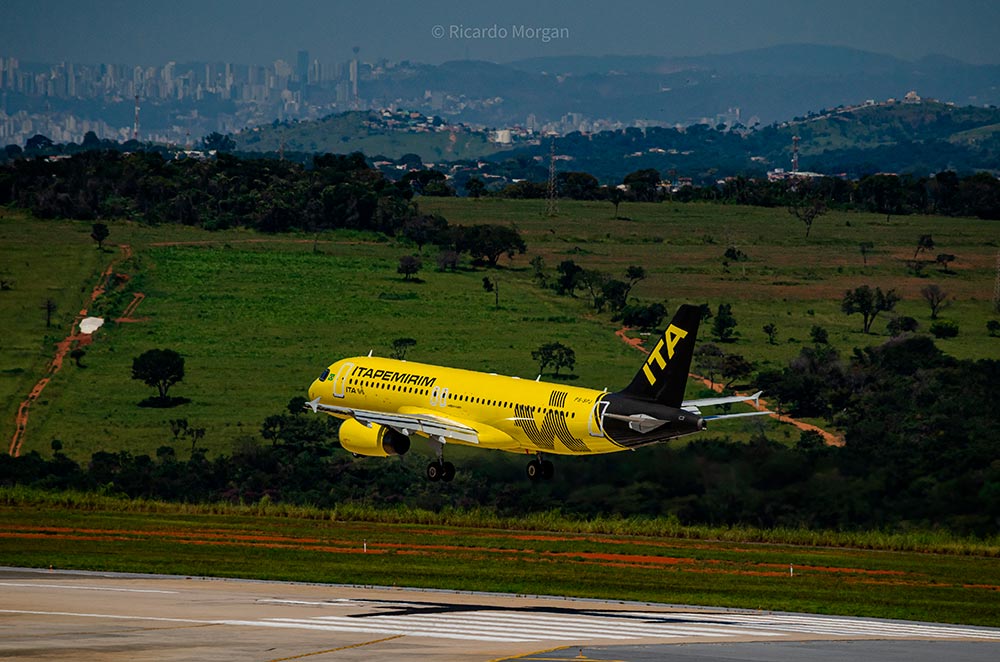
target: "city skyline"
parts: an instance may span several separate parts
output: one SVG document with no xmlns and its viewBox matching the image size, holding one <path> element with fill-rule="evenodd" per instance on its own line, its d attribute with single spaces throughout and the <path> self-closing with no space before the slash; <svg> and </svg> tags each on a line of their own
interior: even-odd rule
<svg viewBox="0 0 1000 662">
<path fill-rule="evenodd" d="M 323 63 L 349 60 L 357 46 L 360 59 L 436 63 L 465 59 L 507 62 L 534 57 L 578 55 L 644 55 L 678 57 L 736 52 L 792 43 L 837 45 L 913 61 L 935 53 L 974 64 L 1000 64 L 1000 4 L 981 0 L 945 4 L 926 0 L 871 2 L 849 0 L 836 4 L 815 2 L 718 2 L 711 5 L 643 0 L 610 6 L 582 5 L 561 1 L 544 3 L 511 0 L 501 5 L 473 5 L 431 0 L 417 4 L 386 2 L 325 2 L 254 0 L 179 1 L 164 5 L 116 0 L 94 3 L 59 0 L 8 0 L 0 9 L 0 39 L 6 55 L 28 62 L 74 62 L 84 64 L 157 64 L 202 61 L 257 65 L 282 59 L 295 69 L 297 53 L 304 50 Z"/>
</svg>

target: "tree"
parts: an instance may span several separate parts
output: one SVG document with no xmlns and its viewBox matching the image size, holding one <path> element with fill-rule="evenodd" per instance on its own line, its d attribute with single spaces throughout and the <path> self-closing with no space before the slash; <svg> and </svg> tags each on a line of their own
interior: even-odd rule
<svg viewBox="0 0 1000 662">
<path fill-rule="evenodd" d="M 1000 337 L 1000 321 L 996 320 L 989 320 L 986 324 L 987 330 L 990 337 Z"/>
<path fill-rule="evenodd" d="M 638 201 L 656 201 L 658 193 L 658 186 L 661 180 L 660 173 L 655 169 L 650 168 L 635 171 L 626 175 L 623 182 Z"/>
<path fill-rule="evenodd" d="M 769 344 L 773 345 L 776 344 L 776 338 L 778 327 L 773 323 L 769 323 L 763 326 L 763 330 L 767 335 Z"/>
<path fill-rule="evenodd" d="M 869 241 L 864 242 L 859 242 L 859 248 L 861 253 L 863 257 L 863 263 L 866 268 L 867 265 L 867 258 L 868 254 L 872 251 L 874 247 L 874 243 Z"/>
<path fill-rule="evenodd" d="M 92 224 L 92 230 L 91 237 L 98 245 L 99 250 L 103 251 L 103 243 L 108 237 L 110 233 L 106 224 L 100 222 Z"/>
<path fill-rule="evenodd" d="M 950 270 L 949 265 L 950 263 L 956 260 L 956 256 L 952 254 L 938 254 L 936 258 L 936 262 L 941 265 L 941 271 L 944 273 L 954 273 Z"/>
<path fill-rule="evenodd" d="M 893 338 L 901 336 L 905 333 L 910 333 L 915 332 L 919 325 L 916 319 L 908 316 L 896 316 L 887 324 L 887 330 Z"/>
<path fill-rule="evenodd" d="M 919 236 L 913 259 L 916 260 L 921 251 L 934 249 L 935 244 L 931 234 L 925 234 Z"/>
<path fill-rule="evenodd" d="M 737 322 L 731 310 L 731 304 L 720 304 L 713 322 L 713 332 L 720 342 L 734 342 L 736 333 L 735 329 Z"/>
<path fill-rule="evenodd" d="M 949 305 L 949 297 L 948 293 L 941 289 L 939 285 L 932 283 L 921 288 L 921 296 L 927 302 L 931 309 L 931 319 L 937 319 L 938 315 L 941 310 Z"/>
<path fill-rule="evenodd" d="M 404 280 L 410 281 L 412 276 L 419 272 L 422 267 L 422 261 L 418 256 L 412 255 L 404 255 L 399 258 L 399 264 L 396 272 L 404 276 Z"/>
<path fill-rule="evenodd" d="M 731 389 L 734 383 L 738 380 L 749 375 L 753 372 L 753 365 L 742 356 L 735 354 L 726 354 L 722 362 L 721 369 L 722 376 L 726 381 L 723 385 L 724 390 Z"/>
<path fill-rule="evenodd" d="M 432 215 L 419 215 L 411 217 L 404 222 L 401 229 L 402 236 L 416 244 L 419 252 L 423 252 L 424 245 L 428 243 L 437 244 L 446 243 L 448 224 L 446 220 L 438 214 Z"/>
<path fill-rule="evenodd" d="M 55 301 L 51 299 L 47 299 L 42 303 L 41 309 L 45 311 L 46 315 L 46 328 L 49 328 L 51 325 L 51 320 L 53 315 L 57 309 L 57 305 Z"/>
<path fill-rule="evenodd" d="M 86 351 L 79 347 L 72 349 L 69 355 L 74 361 L 77 367 L 83 368 L 84 367 L 81 362 L 83 357 L 86 355 Z"/>
<path fill-rule="evenodd" d="M 580 272 L 578 278 L 579 284 L 588 291 L 591 297 L 591 304 L 597 313 L 602 313 L 606 302 L 605 295 L 605 288 L 611 279 L 607 274 L 598 270 L 585 269 Z"/>
<path fill-rule="evenodd" d="M 557 377 L 560 369 L 564 367 L 572 371 L 575 365 L 575 351 L 559 342 L 555 342 L 542 345 L 532 353 L 532 358 L 539 363 L 539 372 L 543 373 L 548 366 L 552 366 Z"/>
<path fill-rule="evenodd" d="M 717 377 L 723 369 L 726 355 L 721 348 L 712 343 L 703 343 L 698 345 L 694 351 L 694 361 L 697 368 L 701 375 L 707 378 L 712 386 L 718 381 Z"/>
<path fill-rule="evenodd" d="M 557 293 L 561 295 L 567 295 L 575 297 L 575 291 L 581 284 L 580 277 L 584 270 L 572 260 L 563 260 L 557 267 L 558 276 L 555 284 Z"/>
<path fill-rule="evenodd" d="M 185 374 L 184 367 L 184 358 L 174 350 L 168 349 L 151 349 L 133 359 L 132 370 L 132 379 L 141 381 L 148 386 L 158 388 L 158 399 L 162 402 L 167 402 L 169 388 L 175 384 L 183 380 Z"/>
<path fill-rule="evenodd" d="M 888 312 L 892 310 L 901 298 L 891 289 L 886 292 L 877 287 L 873 290 L 867 284 L 846 292 L 842 300 L 842 311 L 849 315 L 860 313 L 863 319 L 863 333 L 868 334 L 875 319 L 880 312 Z"/>
<path fill-rule="evenodd" d="M 529 262 L 533 269 L 533 277 L 538 283 L 539 287 L 546 288 L 548 285 L 548 276 L 545 270 L 545 264 L 544 259 L 541 255 L 537 255 Z"/>
<path fill-rule="evenodd" d="M 486 186 L 483 180 L 477 177 L 471 177 L 466 181 L 465 188 L 468 196 L 474 198 L 478 198 L 482 196 L 486 189 Z"/>
<path fill-rule="evenodd" d="M 100 149 L 100 141 L 95 132 L 90 130 L 85 133 L 81 145 L 81 147 L 87 150 Z"/>
<path fill-rule="evenodd" d="M 930 326 L 929 330 L 936 338 L 943 339 L 956 337 L 959 333 L 959 325 L 953 321 L 944 319 L 946 320 L 937 320 Z"/>
<path fill-rule="evenodd" d="M 817 345 L 824 345 L 829 344 L 829 337 L 828 332 L 824 327 L 817 325 L 813 325 L 810 331 L 810 337 L 812 342 Z"/>
<path fill-rule="evenodd" d="M 484 290 L 488 293 L 491 292 L 495 294 L 495 308 L 499 310 L 499 279 L 495 276 L 491 277 L 489 276 L 484 276 L 482 281 Z"/>
<path fill-rule="evenodd" d="M 500 256 L 505 254 L 512 259 L 515 253 L 525 253 L 526 245 L 516 228 L 510 226 L 494 225 L 478 225 L 462 229 L 460 241 L 474 260 L 485 260 L 491 268 L 496 268 Z"/>
<path fill-rule="evenodd" d="M 202 144 L 205 150 L 214 150 L 218 152 L 231 152 L 236 148 L 236 144 L 231 135 L 224 135 L 217 132 L 212 132 L 202 138 Z"/>
<path fill-rule="evenodd" d="M 647 273 L 643 267 L 636 265 L 631 265 L 626 268 L 625 277 L 628 281 L 629 293 L 633 286 L 647 277 Z"/>
<path fill-rule="evenodd" d="M 599 190 L 599 182 L 597 178 L 590 174 L 585 172 L 560 172 L 557 176 L 558 189 L 561 195 L 576 200 L 593 200 L 597 198 Z"/>
<path fill-rule="evenodd" d="M 459 259 L 459 255 L 456 251 L 445 249 L 440 252 L 437 259 L 438 267 L 439 271 L 450 271 L 455 272 L 457 268 Z"/>
<path fill-rule="evenodd" d="M 391 344 L 392 348 L 391 357 L 400 360 L 405 360 L 407 351 L 415 345 L 417 341 L 412 338 L 405 337 L 394 339 Z"/>
<path fill-rule="evenodd" d="M 659 303 L 647 304 L 629 304 L 622 309 L 620 317 L 623 324 L 628 327 L 641 329 L 641 331 L 652 332 L 659 330 L 667 313 L 666 308 L 663 304 Z"/>
<path fill-rule="evenodd" d="M 809 237 L 813 223 L 820 216 L 826 213 L 827 209 L 825 201 L 817 195 L 811 195 L 808 189 L 799 182 L 798 185 L 802 188 L 801 192 L 797 191 L 792 193 L 788 206 L 788 212 L 805 224 L 805 237 Z"/>
<path fill-rule="evenodd" d="M 37 151 L 53 147 L 54 143 L 50 138 L 41 134 L 36 134 L 27 140 L 24 148 L 29 151 Z"/>
<path fill-rule="evenodd" d="M 616 187 L 611 187 L 608 191 L 607 198 L 614 206 L 614 219 L 619 219 L 619 207 L 626 197 L 624 191 Z"/>
<path fill-rule="evenodd" d="M 877 174 L 863 178 L 858 185 L 858 200 L 871 211 L 886 214 L 886 223 L 889 223 L 892 214 L 902 212 L 903 196 L 903 188 L 899 177 L 895 175 L 885 175 Z"/>
</svg>

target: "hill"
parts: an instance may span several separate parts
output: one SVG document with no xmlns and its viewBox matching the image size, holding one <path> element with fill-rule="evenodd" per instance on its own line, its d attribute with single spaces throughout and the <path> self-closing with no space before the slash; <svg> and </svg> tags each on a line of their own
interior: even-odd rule
<svg viewBox="0 0 1000 662">
<path fill-rule="evenodd" d="M 719 177 L 750 174 L 762 177 L 768 169 L 791 167 L 793 136 L 799 136 L 800 169 L 830 174 L 845 174 L 855 178 L 878 171 L 908 173 L 924 176 L 948 169 L 963 172 L 1000 169 L 1000 110 L 995 108 L 959 107 L 933 100 L 910 99 L 825 109 L 778 124 L 737 131 L 697 124 L 683 129 L 664 127 L 602 132 L 590 135 L 574 133 L 556 139 L 555 150 L 561 158 L 558 169 L 589 172 L 606 183 L 619 183 L 628 172 L 653 167 L 664 175 L 671 172 L 713 184 Z M 495 159 L 545 159 L 548 145 L 534 145 L 491 157 Z"/>
<path fill-rule="evenodd" d="M 489 142 L 485 132 L 473 131 L 462 125 L 449 125 L 439 120 L 415 113 L 387 113 L 372 111 L 352 111 L 329 116 L 317 121 L 277 123 L 253 128 L 236 135 L 237 148 L 243 151 L 275 153 L 282 149 L 291 152 L 318 153 L 341 153 L 360 152 L 373 157 L 381 156 L 397 159 L 407 154 L 418 154 L 425 162 L 450 161 L 482 157 L 500 151 L 500 147 Z"/>
</svg>

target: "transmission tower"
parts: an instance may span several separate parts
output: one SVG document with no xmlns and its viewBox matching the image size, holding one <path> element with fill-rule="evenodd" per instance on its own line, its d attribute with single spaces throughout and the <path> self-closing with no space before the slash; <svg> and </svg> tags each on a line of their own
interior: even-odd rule
<svg viewBox="0 0 1000 662">
<path fill-rule="evenodd" d="M 550 143 L 550 152 L 549 173 L 547 193 L 547 216 L 554 216 L 558 214 L 557 204 L 556 187 L 555 154 L 554 137 L 552 137 Z"/>
</svg>

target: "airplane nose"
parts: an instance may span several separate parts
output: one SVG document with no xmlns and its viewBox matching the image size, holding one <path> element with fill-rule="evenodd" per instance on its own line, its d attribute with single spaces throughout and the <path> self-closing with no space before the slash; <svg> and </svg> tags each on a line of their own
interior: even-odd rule
<svg viewBox="0 0 1000 662">
<path fill-rule="evenodd" d="M 308 390 L 308 400 L 313 401 L 319 394 L 319 381 L 315 379 Z"/>
</svg>

